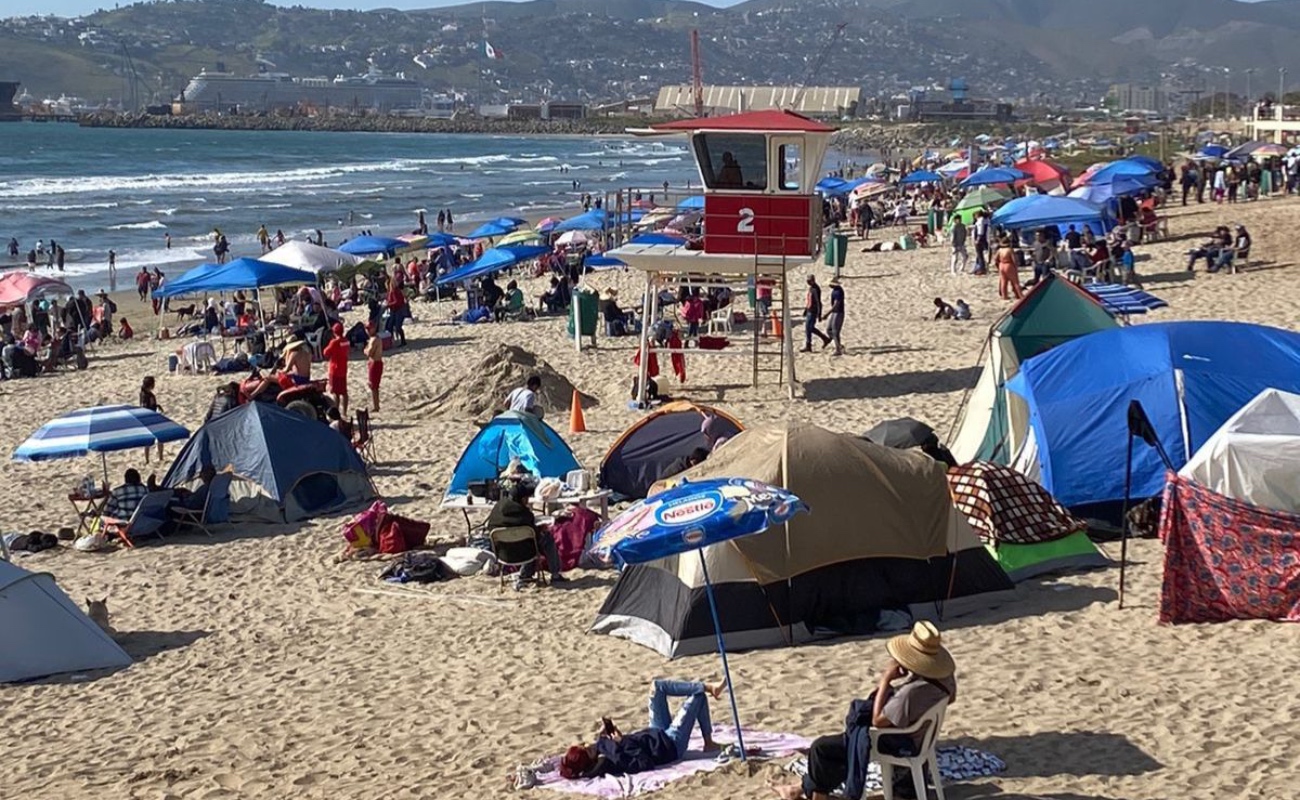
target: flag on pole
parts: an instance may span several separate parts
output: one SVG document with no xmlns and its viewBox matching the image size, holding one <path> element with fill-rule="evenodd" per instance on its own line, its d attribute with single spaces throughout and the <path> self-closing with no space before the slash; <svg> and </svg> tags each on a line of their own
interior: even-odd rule
<svg viewBox="0 0 1300 800">
<path fill-rule="evenodd" d="M 503 55 L 500 51 L 496 50 L 489 42 L 485 41 L 484 46 L 486 56 L 490 59 L 502 59 Z"/>
</svg>

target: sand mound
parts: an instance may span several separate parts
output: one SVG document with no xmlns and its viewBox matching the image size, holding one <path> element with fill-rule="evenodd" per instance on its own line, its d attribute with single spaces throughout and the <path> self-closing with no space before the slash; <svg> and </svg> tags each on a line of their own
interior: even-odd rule
<svg viewBox="0 0 1300 800">
<path fill-rule="evenodd" d="M 479 361 L 448 389 L 417 405 L 418 409 L 436 416 L 452 416 L 475 419 L 488 418 L 505 409 L 505 397 L 514 389 L 524 385 L 528 377 L 535 374 L 541 377 L 542 386 L 538 394 L 543 407 L 553 416 L 557 411 L 570 408 L 575 386 L 547 362 L 531 352 L 513 345 L 499 345 Z M 582 393 L 581 400 L 584 409 L 599 404 L 596 398 Z"/>
</svg>

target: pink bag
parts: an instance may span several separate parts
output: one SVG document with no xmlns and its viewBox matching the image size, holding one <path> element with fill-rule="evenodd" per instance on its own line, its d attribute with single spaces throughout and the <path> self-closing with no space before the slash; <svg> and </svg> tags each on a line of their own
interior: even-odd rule
<svg viewBox="0 0 1300 800">
<path fill-rule="evenodd" d="M 354 517 L 344 524 L 342 532 L 343 537 L 351 547 L 359 550 L 378 546 L 380 528 L 388 512 L 386 505 L 381 501 L 375 501 L 369 508 Z"/>
</svg>

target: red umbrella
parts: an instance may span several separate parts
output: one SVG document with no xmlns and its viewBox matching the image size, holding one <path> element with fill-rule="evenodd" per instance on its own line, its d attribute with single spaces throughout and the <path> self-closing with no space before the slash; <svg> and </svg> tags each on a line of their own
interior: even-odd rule
<svg viewBox="0 0 1300 800">
<path fill-rule="evenodd" d="M 1039 159 L 1027 159 L 1014 164 L 1015 168 L 1030 175 L 1032 180 L 1036 184 L 1041 184 L 1053 181 L 1058 181 L 1064 189 L 1068 189 L 1070 185 L 1070 173 L 1068 169 L 1060 165 L 1050 161 Z"/>
<path fill-rule="evenodd" d="M 0 307 L 24 304 L 47 294 L 72 294 L 73 290 L 67 283 L 53 278 L 49 278 L 26 272 L 11 272 L 0 277 Z"/>
</svg>

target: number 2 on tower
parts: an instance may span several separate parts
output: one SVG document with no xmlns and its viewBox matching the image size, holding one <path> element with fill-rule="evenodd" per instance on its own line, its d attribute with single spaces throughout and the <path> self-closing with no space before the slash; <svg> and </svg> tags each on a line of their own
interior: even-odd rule
<svg viewBox="0 0 1300 800">
<path fill-rule="evenodd" d="M 754 233 L 755 212 L 752 208 L 746 207 L 740 209 L 738 213 L 740 218 L 737 227 L 737 232 L 742 233 Z"/>
</svg>

